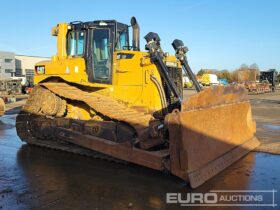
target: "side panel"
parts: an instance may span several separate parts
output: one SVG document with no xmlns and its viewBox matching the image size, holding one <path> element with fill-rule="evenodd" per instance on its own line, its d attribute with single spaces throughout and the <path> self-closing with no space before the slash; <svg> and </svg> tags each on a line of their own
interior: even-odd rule
<svg viewBox="0 0 280 210">
<path fill-rule="evenodd" d="M 135 51 L 116 51 L 114 57 L 114 74 L 113 78 L 114 90 L 114 97 L 121 100 L 129 103 L 129 106 L 140 107 L 148 112 L 152 112 L 157 111 L 162 109 L 160 97 L 158 90 L 155 84 L 150 79 L 152 74 L 159 82 L 161 85 L 161 80 L 155 65 L 151 64 L 149 58 L 146 53 Z"/>
<path fill-rule="evenodd" d="M 85 63 L 83 58 L 77 58 L 71 57 L 69 56 L 68 58 L 60 59 L 56 59 L 46 62 L 41 62 L 36 64 L 36 66 L 45 66 L 45 74 L 37 74 L 35 71 L 34 82 L 36 84 L 37 84 L 43 80 L 53 76 L 54 77 L 60 77 L 65 80 L 71 82 L 76 82 L 81 83 L 86 82 L 88 81 L 88 77 L 86 71 Z"/>
</svg>

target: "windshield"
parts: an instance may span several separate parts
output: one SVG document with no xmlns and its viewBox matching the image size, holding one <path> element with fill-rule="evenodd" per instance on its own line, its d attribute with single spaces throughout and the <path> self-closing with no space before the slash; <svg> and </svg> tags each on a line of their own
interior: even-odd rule
<svg viewBox="0 0 280 210">
<path fill-rule="evenodd" d="M 67 34 L 67 55 L 76 56 L 80 56 L 84 54 L 84 40 L 85 38 L 84 33 L 85 35 L 84 31 L 72 31 Z"/>
</svg>

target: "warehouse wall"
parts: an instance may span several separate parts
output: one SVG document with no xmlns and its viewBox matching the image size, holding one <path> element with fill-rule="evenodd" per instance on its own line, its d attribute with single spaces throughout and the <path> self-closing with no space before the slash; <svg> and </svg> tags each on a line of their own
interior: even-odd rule
<svg viewBox="0 0 280 210">
<path fill-rule="evenodd" d="M 10 77 L 15 76 L 15 54 L 11 52 L 8 52 L 0 51 L 0 78 L 6 78 Z"/>
</svg>

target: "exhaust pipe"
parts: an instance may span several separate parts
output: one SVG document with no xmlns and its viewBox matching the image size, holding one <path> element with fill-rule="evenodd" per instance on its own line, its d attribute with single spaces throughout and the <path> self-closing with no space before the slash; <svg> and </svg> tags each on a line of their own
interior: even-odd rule
<svg viewBox="0 0 280 210">
<path fill-rule="evenodd" d="M 135 17 L 132 17 L 131 20 L 131 25 L 133 29 L 133 36 L 132 45 L 134 50 L 136 51 L 140 51 L 140 30 L 139 26 Z"/>
</svg>

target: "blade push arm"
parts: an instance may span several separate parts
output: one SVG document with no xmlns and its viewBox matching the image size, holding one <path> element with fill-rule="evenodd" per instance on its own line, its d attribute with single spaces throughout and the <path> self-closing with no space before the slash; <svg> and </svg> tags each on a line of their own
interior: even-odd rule
<svg viewBox="0 0 280 210">
<path fill-rule="evenodd" d="M 185 72 L 189 77 L 192 81 L 198 93 L 199 92 L 201 91 L 201 87 L 196 79 L 196 78 L 189 65 L 187 59 L 186 54 L 188 50 L 188 48 L 184 46 L 184 44 L 181 40 L 175 39 L 172 44 L 172 45 L 175 50 L 177 59 L 181 62 L 181 64 L 183 67 L 183 69 Z"/>
<path fill-rule="evenodd" d="M 178 90 L 175 84 L 171 79 L 168 73 L 168 69 L 164 62 L 163 61 L 163 53 L 160 46 L 160 38 L 157 33 L 150 32 L 144 37 L 147 42 L 146 46 L 145 46 L 148 51 L 149 51 L 151 58 L 152 62 L 154 62 L 159 69 L 159 72 L 161 76 L 167 84 L 168 87 L 174 95 L 178 100 L 181 104 L 182 99 Z"/>
</svg>

